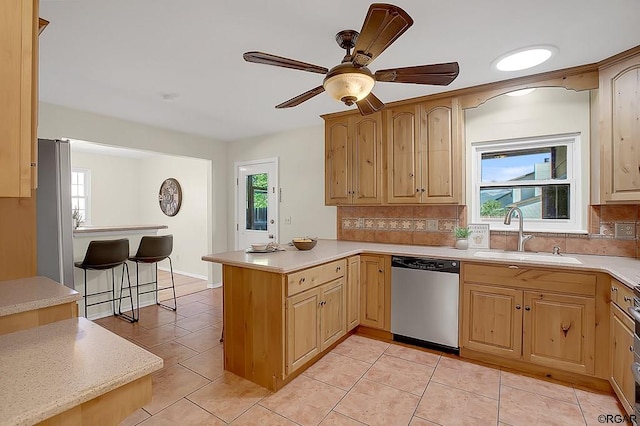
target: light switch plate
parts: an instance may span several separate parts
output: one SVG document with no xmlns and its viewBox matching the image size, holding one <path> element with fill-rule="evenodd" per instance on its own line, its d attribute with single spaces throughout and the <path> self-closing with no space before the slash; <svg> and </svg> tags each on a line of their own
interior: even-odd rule
<svg viewBox="0 0 640 426">
<path fill-rule="evenodd" d="M 623 223 L 615 223 L 615 238 L 635 238 L 635 224 Z"/>
</svg>

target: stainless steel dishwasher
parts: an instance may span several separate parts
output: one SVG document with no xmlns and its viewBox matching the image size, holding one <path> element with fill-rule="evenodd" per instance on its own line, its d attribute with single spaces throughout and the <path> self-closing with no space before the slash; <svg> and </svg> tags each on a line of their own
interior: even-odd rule
<svg viewBox="0 0 640 426">
<path fill-rule="evenodd" d="M 394 340 L 459 354 L 458 331 L 459 287 L 459 261 L 423 258 L 392 256 L 392 267 L 391 329 Z"/>
</svg>

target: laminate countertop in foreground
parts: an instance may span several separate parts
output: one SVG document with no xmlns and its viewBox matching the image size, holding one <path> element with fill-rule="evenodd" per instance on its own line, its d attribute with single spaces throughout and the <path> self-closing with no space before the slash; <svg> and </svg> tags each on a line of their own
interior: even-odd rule
<svg viewBox="0 0 640 426">
<path fill-rule="evenodd" d="M 46 277 L 39 276 L 0 282 L 0 316 L 4 316 L 63 304 L 80 300 L 82 297 L 78 292 L 62 285 Z"/>
<path fill-rule="evenodd" d="M 161 369 L 163 365 L 162 359 L 90 321 L 79 317 L 0 336 L 0 418 L 0 425 L 25 425 L 40 422 Z"/>
</svg>

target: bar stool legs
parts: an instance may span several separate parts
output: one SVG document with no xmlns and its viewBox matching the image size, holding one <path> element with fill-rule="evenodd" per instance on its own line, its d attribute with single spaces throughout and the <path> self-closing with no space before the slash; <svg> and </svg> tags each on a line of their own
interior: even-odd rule
<svg viewBox="0 0 640 426">
<path fill-rule="evenodd" d="M 118 302 L 118 315 L 126 319 L 131 322 L 136 322 L 139 318 L 139 303 L 134 307 L 134 300 L 132 294 L 130 278 L 128 265 L 125 261 L 123 264 L 123 272 L 121 281 L 120 292 Z M 122 301 L 124 289 L 124 273 L 126 269 L 128 286 L 127 287 L 129 293 L 128 297 L 131 303 L 131 314 L 126 313 L 122 311 Z M 114 313 L 115 311 L 115 299 L 114 301 Z M 136 312 L 138 314 L 136 317 Z"/>
</svg>

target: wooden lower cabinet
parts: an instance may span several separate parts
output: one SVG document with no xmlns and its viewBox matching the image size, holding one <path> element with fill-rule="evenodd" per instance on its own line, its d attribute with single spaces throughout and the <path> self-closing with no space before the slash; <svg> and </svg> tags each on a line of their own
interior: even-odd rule
<svg viewBox="0 0 640 426">
<path fill-rule="evenodd" d="M 462 345 L 470 349 L 505 357 L 520 359 L 522 346 L 522 305 L 523 295 L 521 290 L 474 284 L 464 284 L 463 289 Z"/>
<path fill-rule="evenodd" d="M 611 302 L 610 334 L 611 342 L 610 350 L 611 374 L 610 383 L 628 414 L 632 414 L 635 401 L 635 383 L 633 375 L 629 369 L 634 360 L 633 345 L 634 334 L 633 331 L 634 324 L 632 319 L 615 304 Z"/>
<path fill-rule="evenodd" d="M 360 324 L 368 327 L 390 331 L 390 299 L 391 295 L 390 276 L 390 256 L 360 255 L 361 261 L 360 277 L 361 289 Z"/>
<path fill-rule="evenodd" d="M 596 342 L 596 307 L 595 286 L 587 275 L 571 277 L 564 271 L 556 271 L 542 269 L 512 268 L 472 265 L 463 265 L 463 276 L 461 311 L 461 346 L 465 349 L 565 372 L 578 373 L 589 376 L 596 374 L 595 364 Z M 557 291 L 542 290 L 536 291 L 536 287 L 549 288 L 554 281 L 559 283 L 554 286 Z M 572 280 L 585 282 L 582 286 L 573 284 Z M 568 278 L 563 285 L 560 278 Z"/>
<path fill-rule="evenodd" d="M 592 374 L 594 370 L 595 332 L 595 301 L 594 297 L 573 296 L 542 292 L 524 291 L 523 360 L 536 364 L 584 374 Z"/>
<path fill-rule="evenodd" d="M 346 325 L 345 316 L 346 306 L 345 281 L 343 277 L 333 281 L 287 298 L 286 306 L 287 312 L 286 325 L 287 333 L 286 337 L 287 351 L 286 374 L 292 373 L 346 334 Z"/>
<path fill-rule="evenodd" d="M 320 326 L 319 315 L 320 293 L 319 289 L 313 289 L 288 298 L 286 303 L 287 315 L 287 373 L 294 371 L 320 352 Z"/>
<path fill-rule="evenodd" d="M 347 331 L 350 331 L 360 324 L 360 288 L 361 284 L 360 277 L 360 256 L 353 256 L 348 258 L 347 265 L 347 286 L 346 290 L 347 296 L 346 316 L 347 324 Z"/>
</svg>

